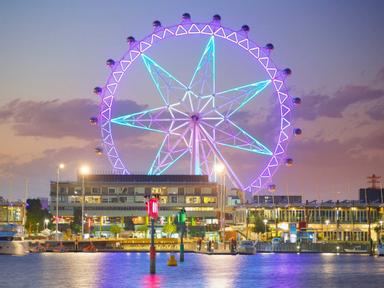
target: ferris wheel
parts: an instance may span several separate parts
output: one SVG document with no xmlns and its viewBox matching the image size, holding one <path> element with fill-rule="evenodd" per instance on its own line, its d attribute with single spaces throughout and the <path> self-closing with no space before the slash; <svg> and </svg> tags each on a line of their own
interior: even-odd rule
<svg viewBox="0 0 384 288">
<path fill-rule="evenodd" d="M 96 152 L 107 156 L 115 173 L 130 174 L 128 163 L 121 158 L 122 153 L 117 146 L 112 130 L 116 126 L 127 128 L 127 133 L 132 129 L 138 129 L 161 135 L 162 139 L 147 171 L 148 175 L 160 175 L 166 173 L 174 165 L 183 159 L 188 161 L 188 173 L 195 175 L 208 175 L 213 181 L 216 177 L 215 166 L 219 163 L 225 167 L 226 172 L 234 187 L 250 192 L 256 192 L 263 188 L 276 189 L 271 179 L 280 165 L 292 166 L 293 160 L 286 155 L 288 142 L 292 136 L 301 134 L 301 129 L 292 126 L 292 111 L 296 105 L 301 103 L 301 98 L 291 97 L 286 86 L 286 79 L 291 73 L 290 68 L 278 69 L 270 58 L 271 51 L 274 47 L 271 43 L 261 47 L 248 38 L 249 27 L 245 25 L 239 30 L 234 30 L 221 25 L 221 16 L 215 15 L 210 23 L 197 23 L 191 20 L 190 14 L 184 13 L 180 24 L 163 27 L 159 21 L 153 21 L 153 32 L 138 42 L 134 37 L 127 37 L 129 48 L 119 60 L 108 59 L 106 63 L 112 69 L 105 86 L 94 88 L 94 92 L 100 96 L 100 108 L 99 115 L 90 119 L 91 123 L 99 125 L 101 132 L 102 148 L 96 148 Z M 116 104 L 115 97 L 119 97 L 119 89 L 135 61 L 144 66 L 156 91 L 155 97 L 159 97 L 162 103 L 158 106 L 133 113 L 117 115 L 112 114 Z M 161 65 L 161 59 L 154 59 L 147 54 L 151 49 L 172 38 L 185 38 L 200 36 L 205 42 L 199 59 L 188 81 L 182 80 L 169 68 Z M 220 89 L 217 84 L 216 45 L 218 41 L 224 41 L 248 54 L 253 65 L 262 70 L 262 78 L 227 89 Z M 267 144 L 242 127 L 236 121 L 236 115 L 266 92 L 269 88 L 267 97 L 272 97 L 278 107 L 278 119 L 276 133 Z M 245 181 L 239 177 L 236 167 L 230 164 L 222 149 L 230 150 L 232 154 L 239 152 L 258 156 L 264 164 L 252 168 L 252 178 Z"/>
</svg>

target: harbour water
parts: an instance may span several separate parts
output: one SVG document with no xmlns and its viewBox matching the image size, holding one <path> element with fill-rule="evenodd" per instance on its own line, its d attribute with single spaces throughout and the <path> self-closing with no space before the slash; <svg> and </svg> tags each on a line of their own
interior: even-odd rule
<svg viewBox="0 0 384 288">
<path fill-rule="evenodd" d="M 178 267 L 168 267 L 166 263 L 171 253 L 157 253 L 157 274 L 153 276 L 149 275 L 149 253 L 42 253 L 23 256 L 12 256 L 0 255 L 0 287 L 149 287 L 153 288 L 170 287 L 216 287 L 220 288 L 233 287 L 357 287 L 384 287 L 384 257 L 374 257 L 358 255 L 316 254 L 260 254 L 248 256 L 217 255 L 213 256 L 189 253 L 185 255 L 185 263 L 178 263 Z"/>
</svg>

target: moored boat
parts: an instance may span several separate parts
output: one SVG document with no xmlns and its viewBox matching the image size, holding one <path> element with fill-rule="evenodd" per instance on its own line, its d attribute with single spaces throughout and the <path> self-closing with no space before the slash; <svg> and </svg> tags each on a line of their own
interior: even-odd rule
<svg viewBox="0 0 384 288">
<path fill-rule="evenodd" d="M 238 252 L 238 254 L 244 254 L 251 255 L 256 253 L 256 248 L 254 242 L 249 240 L 242 240 L 239 245 L 237 250 Z"/>
<path fill-rule="evenodd" d="M 22 225 L 12 224 L 4 224 L 0 226 L 0 254 L 13 255 L 26 255 L 29 251 L 29 243 L 24 240 L 24 228 Z"/>
</svg>

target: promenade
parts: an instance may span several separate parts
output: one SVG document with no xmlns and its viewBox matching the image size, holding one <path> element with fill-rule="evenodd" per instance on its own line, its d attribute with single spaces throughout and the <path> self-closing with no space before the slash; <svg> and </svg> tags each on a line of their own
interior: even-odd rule
<svg viewBox="0 0 384 288">
<path fill-rule="evenodd" d="M 99 239 L 79 241 L 70 240 L 66 241 L 46 241 L 42 240 L 38 241 L 30 241 L 30 248 L 31 252 L 119 252 L 149 252 L 150 243 L 150 239 L 136 239 Z M 310 253 L 361 254 L 369 254 L 369 242 L 309 243 L 285 243 L 273 244 L 269 242 L 257 242 L 255 245 L 255 253 Z M 189 239 L 184 239 L 185 253 L 197 253 L 213 255 L 224 255 L 237 254 L 237 252 L 233 253 L 230 249 L 229 243 L 226 242 L 225 249 L 223 244 L 213 242 L 211 251 L 208 251 L 206 241 L 204 241 L 199 250 L 196 241 Z M 180 242 L 176 239 L 155 239 L 156 252 L 173 252 L 177 253 L 180 249 Z"/>
</svg>

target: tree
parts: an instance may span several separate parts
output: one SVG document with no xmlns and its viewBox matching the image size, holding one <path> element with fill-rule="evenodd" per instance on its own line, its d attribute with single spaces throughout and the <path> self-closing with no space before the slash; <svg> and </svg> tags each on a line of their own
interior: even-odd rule
<svg viewBox="0 0 384 288">
<path fill-rule="evenodd" d="M 110 232 L 114 234 L 116 237 L 117 238 L 119 233 L 121 233 L 123 229 L 122 228 L 121 226 L 117 225 L 112 225 L 110 228 Z"/>
<path fill-rule="evenodd" d="M 51 220 L 52 216 L 48 211 L 47 209 L 42 209 L 41 203 L 40 199 L 27 199 L 26 209 L 27 211 L 26 217 L 27 215 L 26 223 L 25 225 L 28 232 L 30 234 L 35 231 L 40 232 L 37 230 L 43 229 L 45 219 L 47 219 Z"/>
<path fill-rule="evenodd" d="M 81 230 L 81 214 L 82 216 L 81 209 L 79 208 L 75 208 L 74 211 L 74 219 L 72 223 L 71 221 L 70 227 L 72 231 L 74 234 L 78 234 Z"/>
<path fill-rule="evenodd" d="M 137 227 L 136 231 L 141 232 L 143 235 L 145 237 L 148 231 L 148 226 L 146 225 L 141 225 Z"/>
<path fill-rule="evenodd" d="M 252 218 L 254 225 L 254 232 L 259 233 L 264 233 L 265 231 L 269 232 L 269 227 L 264 224 L 263 220 L 259 215 L 255 215 L 253 219 Z"/>
<path fill-rule="evenodd" d="M 132 217 L 124 217 L 124 222 L 125 226 L 124 229 L 128 231 L 133 231 L 134 229 L 134 224 L 132 220 Z"/>
<path fill-rule="evenodd" d="M 167 237 L 171 237 L 174 232 L 175 234 L 177 230 L 177 226 L 174 224 L 172 223 L 168 223 L 163 226 L 162 231 L 163 233 L 167 234 Z"/>
</svg>

